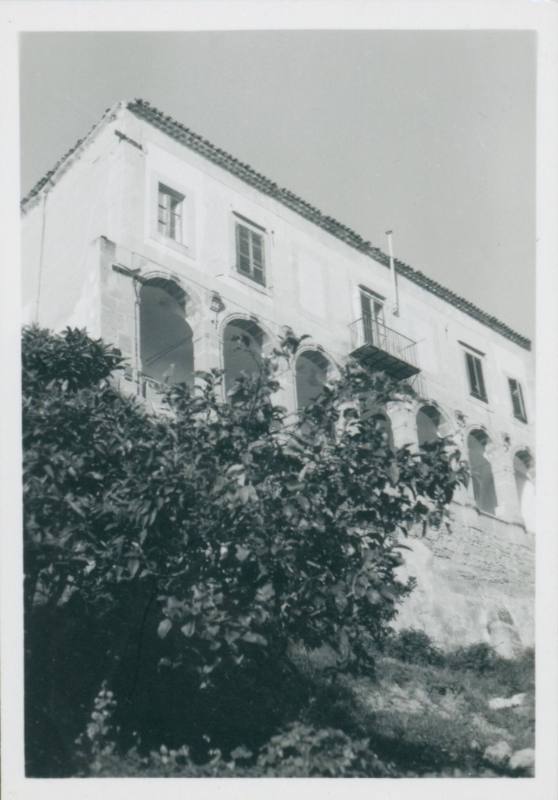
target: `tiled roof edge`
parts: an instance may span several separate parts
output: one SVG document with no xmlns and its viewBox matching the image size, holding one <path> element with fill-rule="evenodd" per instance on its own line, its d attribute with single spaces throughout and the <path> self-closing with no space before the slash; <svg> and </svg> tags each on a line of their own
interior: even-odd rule
<svg viewBox="0 0 558 800">
<path fill-rule="evenodd" d="M 20 201 L 20 207 L 22 211 L 26 211 L 33 201 L 40 193 L 43 188 L 49 183 L 54 186 L 55 181 L 60 175 L 62 168 L 67 168 L 72 157 L 79 151 L 84 149 L 107 122 L 114 118 L 118 110 L 126 106 L 126 101 L 119 101 L 106 109 L 101 118 L 93 125 L 85 136 L 77 141 L 58 161 L 31 189 Z"/>
<path fill-rule="evenodd" d="M 331 217 L 324 215 L 320 210 L 303 200 L 291 191 L 281 187 L 246 164 L 240 161 L 145 101 L 139 99 L 128 103 L 127 108 L 132 112 L 199 154 L 238 177 L 263 193 L 268 195 L 349 245 L 384 265 L 389 266 L 388 256 L 354 231 Z M 515 331 L 507 325 L 447 288 L 401 261 L 395 259 L 395 265 L 397 272 L 433 294 L 443 299 L 527 350 L 531 350 L 531 343 L 529 339 Z"/>
<path fill-rule="evenodd" d="M 124 107 L 171 137 L 280 203 L 365 255 L 384 265 L 389 267 L 389 258 L 384 252 L 367 241 L 354 231 L 331 217 L 325 215 L 318 209 L 287 189 L 283 188 L 207 140 L 144 100 L 138 99 L 128 102 L 119 102 L 106 110 L 101 120 L 60 159 L 54 167 L 42 177 L 21 201 L 23 211 L 48 183 L 52 182 L 61 168 L 80 148 L 85 147 L 99 129 L 118 109 Z M 531 351 L 531 341 L 495 317 L 482 310 L 471 302 L 396 258 L 395 267 L 397 272 L 418 285 L 456 307 L 525 349 Z"/>
</svg>

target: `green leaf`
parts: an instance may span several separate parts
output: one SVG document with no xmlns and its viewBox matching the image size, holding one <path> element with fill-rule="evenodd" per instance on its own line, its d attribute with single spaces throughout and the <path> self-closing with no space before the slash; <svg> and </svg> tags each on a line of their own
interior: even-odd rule
<svg viewBox="0 0 558 800">
<path fill-rule="evenodd" d="M 159 638 L 164 639 L 167 635 L 172 627 L 172 622 L 168 618 L 164 618 L 159 624 L 157 630 L 157 634 Z"/>
<path fill-rule="evenodd" d="M 257 594 L 257 599 L 261 601 L 266 601 L 270 599 L 275 595 L 275 591 L 272 583 L 268 583 L 258 589 Z"/>
<path fill-rule="evenodd" d="M 139 568 L 140 564 L 140 560 L 136 558 L 132 558 L 128 560 L 128 569 L 132 578 L 135 576 Z"/>
<path fill-rule="evenodd" d="M 196 625 L 195 620 L 192 620 L 187 623 L 183 625 L 180 629 L 184 636 L 188 638 L 192 637 L 195 632 Z"/>
<path fill-rule="evenodd" d="M 243 562 L 248 558 L 250 554 L 250 550 L 241 545 L 236 545 L 235 555 L 238 561 Z"/>
</svg>

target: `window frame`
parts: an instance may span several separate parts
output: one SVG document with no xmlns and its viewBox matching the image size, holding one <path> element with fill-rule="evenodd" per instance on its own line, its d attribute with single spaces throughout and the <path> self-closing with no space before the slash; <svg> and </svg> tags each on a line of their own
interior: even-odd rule
<svg viewBox="0 0 558 800">
<path fill-rule="evenodd" d="M 186 207 L 186 195 L 176 190 L 159 180 L 157 183 L 157 230 L 159 235 L 180 245 L 184 245 L 185 233 L 185 227 L 184 222 Z M 168 197 L 170 200 L 168 209 L 161 205 L 161 195 Z M 161 220 L 161 209 L 168 214 L 168 220 Z M 173 209 L 172 200 L 176 201 L 175 208 L 179 208 L 178 212 Z M 161 225 L 165 226 L 167 230 L 161 229 Z"/>
<path fill-rule="evenodd" d="M 264 291 L 269 289 L 268 280 L 268 260 L 267 230 L 256 223 L 240 214 L 235 212 L 233 216 L 234 234 L 234 265 L 235 275 L 245 280 L 259 289 Z M 260 258 L 261 266 L 254 268 L 254 253 L 255 243 L 259 238 Z M 242 244 L 241 239 L 242 231 L 246 231 L 248 235 L 247 239 L 248 253 L 241 254 Z M 243 256 L 248 259 L 248 269 L 241 269 L 241 260 Z M 261 272 L 261 280 L 256 276 L 256 272 Z"/>
<path fill-rule="evenodd" d="M 528 418 L 523 390 L 521 382 L 517 378 L 507 377 L 512 407 L 512 411 L 514 418 L 528 425 Z M 514 395 L 514 390 L 511 384 L 515 384 L 518 393 Z M 516 409 L 516 404 L 515 400 L 518 400 L 518 406 Z"/>
<path fill-rule="evenodd" d="M 155 169 L 148 169 L 146 176 L 148 191 L 146 195 L 144 231 L 146 243 L 171 250 L 180 257 L 187 257 L 192 259 L 196 257 L 196 222 L 195 193 L 191 188 L 175 178 L 171 178 L 169 174 L 163 173 Z M 173 238 L 160 230 L 159 225 L 159 217 L 160 211 L 159 204 L 160 196 L 159 191 L 160 187 L 178 198 L 182 198 L 180 238 Z"/>
<path fill-rule="evenodd" d="M 378 293 L 359 283 L 358 290 L 358 298 L 360 318 L 360 334 L 364 342 L 372 344 L 381 347 L 386 333 L 386 298 Z M 366 298 L 370 304 L 370 316 L 365 312 L 363 304 L 363 298 Z"/>
<path fill-rule="evenodd" d="M 489 402 L 486 381 L 483 368 L 484 354 L 466 345 L 462 347 L 465 358 L 465 370 L 469 392 L 469 396 L 486 404 L 490 403 Z"/>
</svg>

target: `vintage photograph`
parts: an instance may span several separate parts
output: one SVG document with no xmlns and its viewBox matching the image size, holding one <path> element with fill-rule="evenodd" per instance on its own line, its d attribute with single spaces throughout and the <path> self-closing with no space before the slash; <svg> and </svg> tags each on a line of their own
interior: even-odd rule
<svg viewBox="0 0 558 800">
<path fill-rule="evenodd" d="M 537 36 L 530 30 L 362 30 L 21 32 L 19 36 L 21 177 L 21 315 L 25 775 L 30 778 L 532 778 L 535 774 L 535 333 Z"/>
</svg>

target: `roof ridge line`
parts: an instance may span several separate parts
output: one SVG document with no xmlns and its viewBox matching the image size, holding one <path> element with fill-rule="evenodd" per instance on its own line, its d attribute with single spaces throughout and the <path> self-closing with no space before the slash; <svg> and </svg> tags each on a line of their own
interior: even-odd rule
<svg viewBox="0 0 558 800">
<path fill-rule="evenodd" d="M 181 143 L 197 151 L 202 155 L 289 208 L 355 249 L 363 252 L 384 265 L 389 267 L 389 258 L 382 250 L 364 239 L 352 229 L 330 216 L 326 215 L 317 208 L 288 189 L 282 187 L 247 164 L 241 162 L 233 156 L 215 145 L 169 115 L 165 114 L 146 100 L 137 99 L 126 104 L 128 109 L 179 141 L 168 129 L 177 129 L 191 141 Z M 433 294 L 439 296 L 471 316 L 527 350 L 531 349 L 530 339 L 516 331 L 493 315 L 489 314 L 467 299 L 399 259 L 394 259 L 397 272 Z M 238 171 L 247 173 L 238 175 Z M 227 163 L 220 163 L 221 159 Z"/>
<path fill-rule="evenodd" d="M 99 121 L 60 158 L 53 168 L 44 175 L 21 200 L 20 205 L 23 211 L 48 183 L 52 183 L 55 176 L 75 153 L 89 144 L 101 127 L 120 110 L 125 108 L 161 130 L 172 138 L 216 164 L 273 199 L 281 203 L 295 213 L 320 227 L 341 241 L 385 266 L 389 266 L 389 258 L 381 249 L 373 245 L 348 226 L 327 215 L 292 191 L 281 186 L 176 120 L 147 101 L 138 98 L 133 100 L 119 100 L 106 109 Z M 398 273 L 435 295 L 443 299 L 525 349 L 531 350 L 531 340 L 460 295 L 402 261 L 394 259 L 395 268 Z"/>
</svg>

